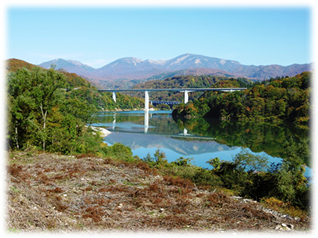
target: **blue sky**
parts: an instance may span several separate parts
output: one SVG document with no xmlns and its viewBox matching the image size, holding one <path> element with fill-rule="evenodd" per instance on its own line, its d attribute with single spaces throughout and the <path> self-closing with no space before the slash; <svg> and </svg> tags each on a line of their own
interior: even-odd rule
<svg viewBox="0 0 318 238">
<path fill-rule="evenodd" d="M 311 9 L 307 7 L 252 7 L 235 8 L 221 7 L 109 7 L 89 7 L 49 7 L 7 7 L 7 37 L 6 58 L 17 58 L 34 64 L 38 64 L 57 58 L 76 60 L 96 68 L 101 67 L 119 58 L 126 57 L 135 57 L 141 59 L 163 60 L 170 59 L 185 53 L 190 53 L 238 61 L 242 64 L 249 65 L 262 65 L 277 64 L 286 66 L 295 63 L 303 64 L 312 62 L 311 53 Z"/>
</svg>

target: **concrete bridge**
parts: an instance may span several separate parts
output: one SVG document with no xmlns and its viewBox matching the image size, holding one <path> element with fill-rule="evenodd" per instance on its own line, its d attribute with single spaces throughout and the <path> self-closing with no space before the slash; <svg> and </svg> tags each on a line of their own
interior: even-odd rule
<svg viewBox="0 0 318 238">
<path fill-rule="evenodd" d="M 113 94 L 112 96 L 114 101 L 116 102 L 116 92 L 129 91 L 143 91 L 145 94 L 145 110 L 146 112 L 149 111 L 149 92 L 164 91 L 173 91 L 184 92 L 184 103 L 187 103 L 189 99 L 188 93 L 190 92 L 201 91 L 218 91 L 231 92 L 244 90 L 247 88 L 179 88 L 159 89 L 146 89 L 142 88 L 144 89 L 117 89 L 119 90 L 111 89 L 99 90 L 97 91 L 104 92 L 112 92 Z"/>
</svg>

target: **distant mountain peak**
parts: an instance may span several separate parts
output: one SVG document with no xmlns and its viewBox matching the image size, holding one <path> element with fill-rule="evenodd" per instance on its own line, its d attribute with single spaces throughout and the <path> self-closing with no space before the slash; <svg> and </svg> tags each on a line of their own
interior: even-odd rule
<svg viewBox="0 0 318 238">
<path fill-rule="evenodd" d="M 93 80 L 106 81 L 120 79 L 132 80 L 134 79 L 138 80 L 159 77 L 159 78 L 163 75 L 168 75 L 173 72 L 187 72 L 190 74 L 196 74 L 200 73 L 205 74 L 213 74 L 230 75 L 234 77 L 244 77 L 252 79 L 263 79 L 280 76 L 293 76 L 302 72 L 311 70 L 311 64 L 295 64 L 290 66 L 268 65 L 267 66 L 243 65 L 234 60 L 229 60 L 190 53 L 186 53 L 167 60 L 152 60 L 150 59 L 142 60 L 135 57 L 126 57 L 118 59 L 100 68 L 95 69 L 78 61 L 74 60 L 55 59 L 51 61 L 45 62 L 39 65 L 44 68 L 49 68 L 52 64 L 56 65 L 56 69 L 62 68 L 71 73 L 75 73 L 77 74 Z"/>
</svg>

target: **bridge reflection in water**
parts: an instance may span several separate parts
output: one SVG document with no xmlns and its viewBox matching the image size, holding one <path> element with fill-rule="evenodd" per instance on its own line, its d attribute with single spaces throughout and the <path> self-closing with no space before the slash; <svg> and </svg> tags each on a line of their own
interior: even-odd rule
<svg viewBox="0 0 318 238">
<path fill-rule="evenodd" d="M 153 126 L 150 126 L 149 123 L 149 118 L 150 118 L 154 115 L 152 114 L 156 114 L 156 111 L 150 111 L 152 112 L 147 111 L 149 112 L 142 112 L 144 115 L 144 123 L 143 128 L 144 126 L 143 133 L 140 131 L 125 131 L 125 133 L 143 134 L 147 134 L 149 128 L 153 128 Z M 184 137 L 196 139 L 201 139 L 214 140 L 215 138 L 203 136 L 200 136 L 189 134 L 187 128 L 184 127 L 182 133 L 176 134 L 161 134 L 162 136 L 177 137 Z M 114 112 L 113 117 L 112 125 L 108 130 L 112 131 L 116 131 L 116 112 Z"/>
</svg>

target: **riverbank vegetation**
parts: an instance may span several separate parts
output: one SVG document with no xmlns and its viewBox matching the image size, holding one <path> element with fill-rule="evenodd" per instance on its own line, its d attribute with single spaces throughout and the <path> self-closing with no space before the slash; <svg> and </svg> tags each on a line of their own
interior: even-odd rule
<svg viewBox="0 0 318 238">
<path fill-rule="evenodd" d="M 304 72 L 294 77 L 287 77 L 271 79 L 258 84 L 247 90 L 230 93 L 226 92 L 216 92 L 210 91 L 203 94 L 198 100 L 190 101 L 186 104 L 182 103 L 177 106 L 172 114 L 176 117 L 185 117 L 189 118 L 194 117 L 221 118 L 224 120 L 235 119 L 243 122 L 252 121 L 262 121 L 273 122 L 290 121 L 306 128 L 309 122 L 310 96 L 311 89 L 310 84 L 311 72 Z M 213 87 L 237 87 L 240 85 L 233 80 L 226 80 L 215 83 Z"/>
<path fill-rule="evenodd" d="M 166 174 L 177 176 L 187 179 L 198 185 L 210 190 L 224 188 L 232 194 L 250 198 L 259 201 L 265 201 L 270 198 L 278 200 L 291 208 L 296 207 L 300 210 L 309 212 L 310 208 L 310 185 L 307 179 L 304 175 L 305 169 L 298 155 L 293 154 L 292 145 L 285 149 L 290 153 L 290 160 L 279 163 L 269 163 L 266 156 L 254 155 L 245 150 L 236 155 L 232 161 L 222 161 L 218 158 L 214 158 L 206 162 L 213 166 L 213 169 L 207 169 L 195 166 L 191 164 L 191 159 L 180 157 L 177 161 L 169 163 L 165 158 L 165 154 L 158 150 L 153 156 L 148 155 L 144 160 L 153 167 Z"/>
</svg>

